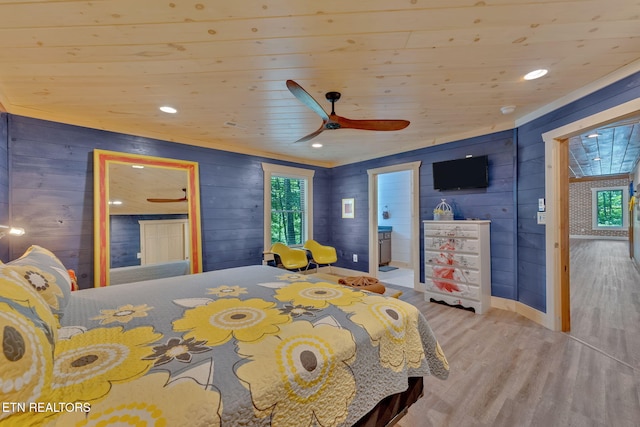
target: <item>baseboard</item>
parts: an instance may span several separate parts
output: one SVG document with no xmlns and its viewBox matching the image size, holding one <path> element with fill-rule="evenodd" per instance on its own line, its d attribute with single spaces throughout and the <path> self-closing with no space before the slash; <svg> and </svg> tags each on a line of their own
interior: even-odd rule
<svg viewBox="0 0 640 427">
<path fill-rule="evenodd" d="M 518 301 L 492 296 L 491 299 L 491 307 L 514 312 L 519 314 L 540 325 L 548 328 L 546 314 L 539 311 Z"/>
<path fill-rule="evenodd" d="M 572 239 L 580 239 L 601 240 L 620 240 L 627 241 L 630 239 L 626 236 L 610 236 L 590 235 L 570 235 L 569 238 Z"/>
</svg>

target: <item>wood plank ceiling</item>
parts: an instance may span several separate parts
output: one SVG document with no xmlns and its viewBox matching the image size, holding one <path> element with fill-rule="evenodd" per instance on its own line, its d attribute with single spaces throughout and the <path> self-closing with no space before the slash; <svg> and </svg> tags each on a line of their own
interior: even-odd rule
<svg viewBox="0 0 640 427">
<path fill-rule="evenodd" d="M 188 179 L 187 174 L 184 170 L 177 170 L 147 166 L 140 169 L 140 165 L 136 165 L 112 163 L 109 170 L 109 186 L 108 191 L 110 215 L 161 214 L 188 214 L 188 206 L 186 201 L 177 201 L 185 197 Z M 167 199 L 177 200 L 174 202 L 151 202 L 146 199 Z"/>
<path fill-rule="evenodd" d="M 364 2 L 328 0 L 320 2 L 284 0 L 244 1 L 71 0 L 37 1 L 0 0 L 0 104 L 9 113 L 184 143 L 329 166 L 352 162 L 511 128 L 519 119 L 612 73 L 640 69 L 640 5 L 637 0 L 372 0 Z M 326 110 L 331 108 L 323 96 L 328 91 L 343 92 L 335 112 L 351 119 L 406 119 L 412 123 L 402 131 L 380 132 L 344 129 L 327 131 L 306 143 L 293 142 L 319 128 L 322 120 L 293 96 L 285 86 L 286 79 L 297 80 Z M 524 81 L 523 74 L 544 67 L 550 72 L 538 80 Z M 158 111 L 163 104 L 179 110 L 173 116 Z M 502 106 L 515 106 L 515 113 L 501 114 Z M 323 148 L 310 148 L 312 142 L 324 144 Z M 590 149 L 583 137 L 582 146 L 585 153 Z"/>
</svg>

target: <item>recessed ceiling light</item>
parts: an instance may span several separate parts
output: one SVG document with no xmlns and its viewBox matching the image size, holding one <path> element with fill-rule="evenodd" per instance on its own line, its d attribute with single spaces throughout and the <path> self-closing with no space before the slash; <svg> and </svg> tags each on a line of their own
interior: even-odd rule
<svg viewBox="0 0 640 427">
<path fill-rule="evenodd" d="M 589 134 L 588 137 L 589 138 L 596 138 L 600 135 L 597 133 L 591 133 L 593 134 Z"/>
<path fill-rule="evenodd" d="M 600 157 L 596 157 L 592 160 L 596 161 L 600 161 L 602 159 Z"/>
<path fill-rule="evenodd" d="M 505 115 L 510 114 L 514 112 L 516 107 L 512 105 L 507 105 L 500 108 L 501 113 Z"/>
<path fill-rule="evenodd" d="M 169 106 L 161 106 L 159 109 L 163 112 L 171 114 L 173 114 L 177 113 L 177 109 L 174 108 Z"/>
<path fill-rule="evenodd" d="M 109 205 L 122 205 L 123 203 L 123 202 L 119 200 L 115 200 L 113 201 L 108 201 Z"/>
<path fill-rule="evenodd" d="M 145 168 L 144 167 L 144 165 L 141 165 L 136 164 L 132 165 L 132 168 L 141 169 Z"/>
<path fill-rule="evenodd" d="M 319 148 L 323 147 L 323 144 L 319 143 L 313 143 L 312 146 L 314 148 Z"/>
<path fill-rule="evenodd" d="M 466 157 L 464 158 L 470 158 L 474 157 L 470 154 L 468 154 L 464 156 Z"/>
<path fill-rule="evenodd" d="M 530 72 L 525 75 L 524 78 L 526 80 L 531 80 L 536 79 L 542 77 L 548 73 L 548 69 L 539 69 Z"/>
</svg>

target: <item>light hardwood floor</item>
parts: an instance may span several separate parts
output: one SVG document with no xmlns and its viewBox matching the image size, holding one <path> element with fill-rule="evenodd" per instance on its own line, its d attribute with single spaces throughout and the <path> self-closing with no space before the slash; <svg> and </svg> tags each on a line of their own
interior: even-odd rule
<svg viewBox="0 0 640 427">
<path fill-rule="evenodd" d="M 628 241 L 598 240 L 580 240 L 576 239 L 571 241 L 571 314 L 572 329 L 570 335 L 598 348 L 623 362 L 640 370 L 640 273 L 629 259 Z"/>
<path fill-rule="evenodd" d="M 483 315 L 423 301 L 421 293 L 405 289 L 401 298 L 415 305 L 424 313 L 441 344 L 450 364 L 451 374 L 444 382 L 429 376 L 425 378 L 425 396 L 411 407 L 408 413 L 397 425 L 402 427 L 455 426 L 495 426 L 522 427 L 589 426 L 636 427 L 640 425 L 640 369 L 638 358 L 640 275 L 631 264 L 627 253 L 620 253 L 624 247 L 595 241 L 593 246 L 583 240 L 572 252 L 572 269 L 577 273 L 571 277 L 573 331 L 568 334 L 551 331 L 515 313 L 494 309 Z"/>
</svg>

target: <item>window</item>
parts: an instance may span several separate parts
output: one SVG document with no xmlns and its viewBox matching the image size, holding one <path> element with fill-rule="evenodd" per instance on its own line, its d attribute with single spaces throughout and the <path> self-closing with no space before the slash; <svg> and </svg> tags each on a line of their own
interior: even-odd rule
<svg viewBox="0 0 640 427">
<path fill-rule="evenodd" d="M 263 163 L 264 177 L 264 204 L 265 208 L 264 219 L 265 232 L 264 239 L 265 249 L 269 249 L 274 242 L 281 242 L 289 246 L 302 246 L 306 240 L 312 238 L 312 209 L 313 179 L 314 171 L 310 170 Z"/>
<path fill-rule="evenodd" d="M 626 228 L 628 224 L 627 216 L 626 212 L 628 200 L 628 193 L 626 187 L 611 187 L 607 188 L 592 188 L 592 215 L 593 221 L 592 228 L 597 229 L 620 230 Z"/>
</svg>

